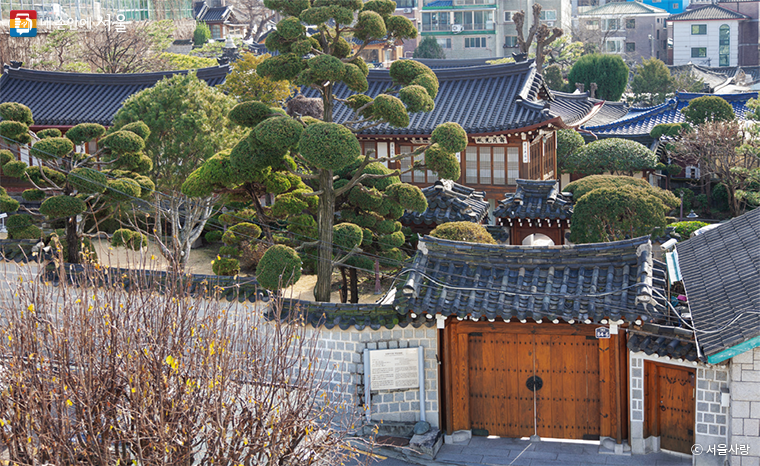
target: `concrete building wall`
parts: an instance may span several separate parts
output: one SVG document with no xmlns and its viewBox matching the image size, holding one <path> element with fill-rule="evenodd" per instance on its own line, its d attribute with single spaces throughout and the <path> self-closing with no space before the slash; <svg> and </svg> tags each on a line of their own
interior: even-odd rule
<svg viewBox="0 0 760 466">
<path fill-rule="evenodd" d="M 739 21 L 733 20 L 723 20 L 713 21 L 673 21 L 673 65 L 681 65 L 691 63 L 699 65 L 715 67 L 719 66 L 719 28 L 726 23 L 730 28 L 730 43 L 729 66 L 737 66 L 739 57 L 738 53 L 739 35 Z M 706 25 L 707 34 L 697 35 L 692 34 L 692 25 Z M 706 57 L 692 57 L 692 48 L 706 48 Z"/>
<path fill-rule="evenodd" d="M 426 420 L 433 426 L 439 426 L 438 385 L 438 366 L 436 357 L 438 340 L 438 332 L 435 326 L 429 327 L 424 326 L 417 329 L 411 327 L 401 328 L 373 330 L 368 327 L 360 331 L 354 327 L 344 330 L 337 328 L 320 330 L 319 341 L 324 360 L 332 365 L 333 377 L 329 384 L 330 393 L 360 410 L 365 404 L 363 350 L 424 347 L 425 401 Z M 420 420 L 420 401 L 418 388 L 409 390 L 371 391 L 371 418 L 373 422 L 386 421 L 398 421 L 415 422 Z"/>
<path fill-rule="evenodd" d="M 730 440 L 727 444 L 737 450 L 741 447 L 745 447 L 729 455 L 731 466 L 757 466 L 760 462 L 760 347 L 738 355 L 730 360 L 731 376 L 730 397 L 731 401 L 730 412 Z"/>
</svg>

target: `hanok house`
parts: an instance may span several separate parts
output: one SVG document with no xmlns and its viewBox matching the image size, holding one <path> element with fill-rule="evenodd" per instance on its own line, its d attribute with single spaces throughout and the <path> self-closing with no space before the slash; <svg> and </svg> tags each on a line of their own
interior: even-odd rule
<svg viewBox="0 0 760 466">
<path fill-rule="evenodd" d="M 378 157 L 412 152 L 415 148 L 428 143 L 430 136 L 437 125 L 450 121 L 460 124 L 469 136 L 468 147 L 463 153 L 457 154 L 461 165 L 461 177 L 456 182 L 484 192 L 492 208 L 503 193 L 515 191 L 517 179 L 552 180 L 556 175 L 556 141 L 555 130 L 583 123 L 601 104 L 590 101 L 586 95 L 574 96 L 550 91 L 545 85 L 532 60 L 518 63 L 435 69 L 440 86 L 432 112 L 410 114 L 410 125 L 402 129 L 385 124 L 366 129 L 358 134 L 364 151 L 372 149 Z M 368 77 L 369 88 L 366 94 L 373 98 L 392 86 L 389 70 L 371 70 Z M 401 180 L 424 188 L 437 181 L 436 175 L 430 170 L 415 170 L 401 175 Z M 354 118 L 353 110 L 336 101 L 333 118 L 335 122 L 342 123 Z M 334 93 L 338 98 L 345 99 L 353 93 L 342 84 L 335 86 Z M 394 167 L 406 172 L 413 164 L 410 158 L 395 162 Z M 307 97 L 317 97 L 316 90 L 304 89 Z M 425 160 L 421 154 L 417 160 Z"/>
<path fill-rule="evenodd" d="M 196 21 L 203 22 L 207 24 L 210 30 L 212 39 L 217 40 L 221 40 L 230 37 L 243 37 L 245 33 L 247 25 L 243 20 L 237 17 L 238 16 L 231 5 L 226 5 L 226 0 L 212 0 L 209 2 L 203 1 L 194 3 L 193 13 Z"/>
<path fill-rule="evenodd" d="M 429 207 L 422 213 L 406 211 L 399 221 L 405 226 L 411 228 L 413 232 L 422 235 L 428 234 L 439 225 L 444 223 L 465 221 L 476 223 L 483 223 L 487 218 L 489 203 L 484 200 L 484 193 L 448 180 L 437 180 L 434 184 L 422 189 Z"/>
<path fill-rule="evenodd" d="M 506 199 L 499 201 L 499 205 L 494 211 L 496 224 L 509 228 L 511 245 L 561 245 L 567 242 L 566 236 L 569 232 L 573 207 L 572 200 L 560 193 L 558 180 L 535 181 L 518 179 L 515 194 L 506 193 Z"/>
<path fill-rule="evenodd" d="M 400 315 L 435 319 L 439 330 L 438 343 L 441 426 L 453 441 L 457 436 L 492 435 L 517 438 L 532 436 L 571 439 L 603 439 L 602 447 L 621 453 L 629 434 L 628 359 L 625 328 L 633 324 L 659 320 L 666 308 L 657 297 L 656 287 L 664 283 L 664 270 L 652 260 L 651 244 L 646 237 L 610 243 L 569 246 L 523 246 L 472 244 L 428 237 L 421 238 L 416 256 L 401 280 L 395 306 Z"/>
<path fill-rule="evenodd" d="M 35 123 L 30 129 L 35 132 L 47 128 L 57 128 L 64 133 L 70 128 L 80 123 L 98 123 L 107 127 L 112 125 L 114 116 L 128 97 L 153 86 L 162 79 L 179 73 L 184 74 L 189 71 L 179 71 L 126 74 L 97 74 L 56 72 L 32 70 L 5 65 L 3 74 L 0 78 L 0 103 L 17 102 L 25 105 L 31 109 Z M 229 66 L 219 66 L 196 70 L 197 76 L 211 86 L 215 86 L 224 82 L 229 71 Z M 3 186 L 10 192 L 19 192 L 29 187 L 15 179 L 10 179 L 3 177 Z M 38 161 L 29 156 L 28 148 L 20 148 L 19 157 L 30 165 L 39 165 Z M 85 147 L 76 147 L 77 152 L 86 153 L 94 153 L 97 149 L 97 142 L 91 142 Z"/>
</svg>

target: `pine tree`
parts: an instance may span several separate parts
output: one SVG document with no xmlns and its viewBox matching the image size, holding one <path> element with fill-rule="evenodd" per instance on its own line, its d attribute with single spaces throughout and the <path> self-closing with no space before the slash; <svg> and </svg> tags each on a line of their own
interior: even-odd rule
<svg viewBox="0 0 760 466">
<path fill-rule="evenodd" d="M 393 15 L 395 2 L 388 0 L 315 0 L 266 0 L 266 7 L 279 12 L 283 18 L 267 38 L 266 47 L 280 54 L 263 61 L 257 68 L 257 73 L 275 80 L 286 80 L 318 90 L 323 106 L 322 118 L 294 116 L 284 117 L 260 102 L 239 103 L 229 116 L 232 120 L 254 129 L 230 152 L 230 177 L 222 180 L 229 185 L 242 185 L 258 170 L 291 165 L 290 170 L 312 186 L 299 192 L 280 195 L 292 199 L 289 215 L 307 215 L 309 198 L 316 198 L 316 240 L 300 244 L 301 249 L 315 248 L 318 257 L 315 296 L 318 301 L 329 301 L 332 269 L 362 249 L 363 230 L 348 221 L 335 226 L 336 201 L 364 182 L 397 176 L 398 172 L 373 174 L 366 168 L 373 162 L 392 162 L 403 155 L 377 159 L 371 150 L 362 158 L 351 178 L 339 184 L 335 181 L 335 173 L 356 162 L 362 150 L 355 133 L 380 123 L 403 127 L 409 125 L 409 113 L 432 110 L 438 89 L 437 77 L 429 68 L 417 62 L 406 60 L 394 62 L 389 71 L 396 88 L 374 97 L 366 96 L 368 67 L 358 54 L 373 40 L 396 40 L 416 37 L 417 31 L 408 19 Z M 458 179 L 459 167 L 454 154 L 466 148 L 467 135 L 456 123 L 444 123 L 434 130 L 430 143 L 403 157 L 411 157 L 425 153 L 425 166 L 442 177 Z M 419 189 L 399 182 L 392 191 L 383 194 L 406 209 L 415 210 L 427 208 L 425 198 Z M 284 283 L 296 275 L 290 252 L 279 248 L 270 248 L 262 259 L 262 264 L 288 265 L 279 270 Z M 341 103 L 355 111 L 355 118 L 342 124 L 332 122 L 335 104 L 334 87 L 342 84 L 356 93 Z M 346 39 L 350 34 L 364 44 L 354 51 Z M 316 26 L 317 33 L 309 37 L 304 24 Z M 283 261 L 271 260 L 277 256 Z"/>
</svg>

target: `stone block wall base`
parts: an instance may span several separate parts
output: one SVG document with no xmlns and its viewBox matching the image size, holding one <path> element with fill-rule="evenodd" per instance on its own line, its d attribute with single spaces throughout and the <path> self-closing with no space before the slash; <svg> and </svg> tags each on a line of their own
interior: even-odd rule
<svg viewBox="0 0 760 466">
<path fill-rule="evenodd" d="M 444 435 L 444 442 L 448 444 L 467 443 L 472 437 L 472 430 L 460 430 L 454 432 L 450 435 Z"/>
<path fill-rule="evenodd" d="M 416 455 L 425 459 L 433 460 L 443 444 L 443 433 L 437 429 L 432 429 L 424 434 L 415 434 L 410 441 L 410 446 Z"/>
</svg>

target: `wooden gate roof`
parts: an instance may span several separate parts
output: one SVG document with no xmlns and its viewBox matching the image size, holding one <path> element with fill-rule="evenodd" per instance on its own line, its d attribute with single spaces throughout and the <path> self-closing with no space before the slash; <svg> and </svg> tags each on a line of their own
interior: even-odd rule
<svg viewBox="0 0 760 466">
<path fill-rule="evenodd" d="M 484 199 L 485 193 L 449 180 L 438 180 L 432 185 L 421 189 L 428 202 L 428 208 L 422 213 L 406 211 L 399 221 L 407 225 L 416 224 L 435 225 L 450 222 L 468 221 L 469 222 L 480 223 L 487 214 L 489 205 Z"/>
<path fill-rule="evenodd" d="M 506 199 L 499 201 L 499 205 L 494 211 L 494 217 L 498 218 L 521 219 L 565 219 L 569 220 L 572 215 L 573 209 L 572 201 L 564 197 L 559 190 L 559 183 L 555 180 L 528 180 L 518 179 L 516 191 L 512 193 L 505 193 Z"/>
<path fill-rule="evenodd" d="M 665 307 L 656 297 L 655 289 L 663 285 L 664 271 L 654 269 L 649 237 L 642 237 L 623 241 L 569 246 L 516 246 L 467 243 L 439 239 L 426 236 L 420 240 L 419 249 L 410 267 L 403 272 L 396 302 L 398 312 L 435 315 L 455 316 L 459 318 L 488 319 L 551 321 L 598 323 L 605 319 L 612 321 L 650 321 L 662 315 Z"/>
</svg>

